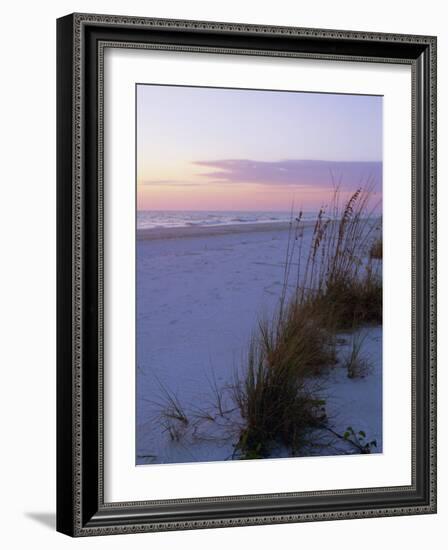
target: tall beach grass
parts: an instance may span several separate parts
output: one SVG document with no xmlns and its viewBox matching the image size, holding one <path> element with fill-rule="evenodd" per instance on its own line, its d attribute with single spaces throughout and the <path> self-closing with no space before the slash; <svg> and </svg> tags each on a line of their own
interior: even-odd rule
<svg viewBox="0 0 448 550">
<path fill-rule="evenodd" d="M 324 425 L 327 420 L 325 401 L 311 382 L 322 370 L 336 362 L 335 335 L 340 330 L 354 330 L 364 324 L 380 324 L 382 320 L 382 289 L 381 266 L 370 250 L 382 226 L 375 215 L 375 206 L 371 205 L 371 192 L 359 188 L 342 203 L 339 189 L 335 190 L 329 205 L 320 209 L 313 228 L 310 247 L 305 244 L 305 226 L 300 212 L 291 222 L 286 253 L 283 284 L 278 309 L 272 318 L 261 322 L 249 345 L 246 363 L 233 386 L 233 395 L 243 421 L 237 448 L 242 458 L 258 458 L 269 455 L 271 448 L 279 444 L 288 447 L 294 455 L 300 452 L 301 442 L 308 430 Z"/>
</svg>

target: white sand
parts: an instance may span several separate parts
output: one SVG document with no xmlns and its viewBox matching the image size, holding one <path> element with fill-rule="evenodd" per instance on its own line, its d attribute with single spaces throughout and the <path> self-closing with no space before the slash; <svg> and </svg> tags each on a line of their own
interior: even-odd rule
<svg viewBox="0 0 448 550">
<path fill-rule="evenodd" d="M 224 235 L 270 232 L 274 230 L 287 230 L 291 224 L 282 222 L 272 223 L 261 222 L 259 223 L 251 223 L 228 225 L 206 226 L 208 227 L 200 226 L 178 227 L 138 229 L 138 240 L 154 240 L 178 238 L 205 237 Z M 313 223 L 308 223 L 309 227 Z"/>
<path fill-rule="evenodd" d="M 176 228 L 160 230 L 145 230 L 138 235 L 137 248 L 137 463 L 224 460 L 231 457 L 235 435 L 227 441 L 206 441 L 195 438 L 196 431 L 191 424 L 185 427 L 185 437 L 173 442 L 160 425 L 161 402 L 167 402 L 160 384 L 175 393 L 189 416 L 194 409 L 207 407 L 211 394 L 209 381 L 214 376 L 220 388 L 231 382 L 235 369 L 242 364 L 251 332 L 257 329 L 257 321 L 264 315 L 271 315 L 277 305 L 282 286 L 289 224 L 263 224 L 233 226 Z M 350 425 L 363 430 L 381 443 L 381 419 L 378 411 L 381 401 L 381 329 L 370 329 L 368 341 L 374 370 L 363 380 L 349 380 L 344 372 L 335 368 L 329 375 L 332 396 L 328 403 L 335 417 L 334 427 L 339 431 Z M 306 229 L 305 242 L 309 241 L 311 231 Z"/>
</svg>

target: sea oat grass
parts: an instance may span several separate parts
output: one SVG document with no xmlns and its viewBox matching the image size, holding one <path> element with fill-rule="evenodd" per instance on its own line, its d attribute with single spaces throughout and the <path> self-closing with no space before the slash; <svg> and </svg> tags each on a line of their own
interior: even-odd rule
<svg viewBox="0 0 448 550">
<path fill-rule="evenodd" d="M 347 377 L 352 379 L 365 377 L 371 370 L 371 365 L 369 360 L 363 353 L 363 348 L 367 333 L 354 332 L 350 347 L 343 361 L 343 366 L 347 371 Z"/>
<path fill-rule="evenodd" d="M 369 254 L 371 259 L 373 259 L 382 260 L 383 256 L 383 246 L 382 239 L 376 239 L 372 244 Z"/>
<path fill-rule="evenodd" d="M 355 328 L 368 323 L 382 323 L 382 286 L 380 266 L 374 266 L 369 252 L 373 236 L 378 229 L 378 221 L 374 214 L 375 208 L 369 210 L 370 193 L 359 188 L 347 198 L 344 206 L 340 208 L 340 192 L 336 189 L 330 206 L 319 210 L 313 229 L 308 254 L 302 259 L 304 232 L 302 213 L 295 219 L 295 227 L 289 233 L 282 289 L 278 312 L 271 320 L 260 323 L 258 333 L 252 339 L 243 376 L 237 379 L 233 387 L 233 397 L 239 408 L 243 423 L 236 448 L 242 458 L 258 458 L 268 455 L 274 445 L 286 445 L 294 455 L 298 453 L 304 435 L 310 428 L 323 426 L 326 420 L 325 404 L 318 392 L 310 390 L 309 379 L 320 374 L 324 368 L 335 362 L 334 342 L 337 331 Z M 295 277 L 295 292 L 290 292 L 293 265 L 298 265 Z M 355 369 L 357 356 L 353 358 L 352 365 Z"/>
<path fill-rule="evenodd" d="M 364 324 L 380 324 L 382 320 L 382 285 L 379 277 L 366 275 L 361 278 L 345 278 L 335 279 L 324 289 L 309 299 L 315 310 L 321 310 L 324 325 L 335 331 L 355 328 Z"/>
<path fill-rule="evenodd" d="M 261 458 L 268 455 L 277 444 L 291 448 L 299 447 L 304 430 L 312 426 L 317 426 L 325 420 L 324 402 L 315 398 L 307 391 L 304 377 L 296 372 L 297 365 L 286 362 L 273 363 L 268 360 L 257 341 L 253 340 L 249 350 L 247 370 L 243 379 L 238 379 L 234 385 L 234 398 L 239 407 L 241 416 L 244 422 L 237 445 L 237 450 L 242 458 Z"/>
<path fill-rule="evenodd" d="M 325 420 L 324 402 L 310 389 L 310 378 L 319 372 L 323 366 L 335 363 L 335 356 L 333 338 L 310 314 L 309 308 L 304 308 L 293 302 L 270 322 L 266 321 L 260 323 L 258 334 L 252 338 L 248 352 L 247 363 L 243 376 L 237 378 L 233 387 L 233 397 L 239 408 L 244 425 L 241 431 L 237 447 L 243 458 L 257 458 L 268 455 L 272 446 L 283 445 L 296 451 L 299 447 L 304 431 L 321 423 Z"/>
</svg>

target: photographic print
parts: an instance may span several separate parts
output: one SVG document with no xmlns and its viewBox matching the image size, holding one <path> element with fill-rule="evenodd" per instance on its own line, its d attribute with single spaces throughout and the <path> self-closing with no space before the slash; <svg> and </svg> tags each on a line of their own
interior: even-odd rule
<svg viewBox="0 0 448 550">
<path fill-rule="evenodd" d="M 76 537 L 436 513 L 436 188 L 437 40 L 435 36 L 199 21 L 73 13 L 57 20 L 57 531 Z"/>
<path fill-rule="evenodd" d="M 162 85 L 141 83 L 136 85 L 136 465 L 382 453 L 382 146 L 382 96 Z"/>
</svg>

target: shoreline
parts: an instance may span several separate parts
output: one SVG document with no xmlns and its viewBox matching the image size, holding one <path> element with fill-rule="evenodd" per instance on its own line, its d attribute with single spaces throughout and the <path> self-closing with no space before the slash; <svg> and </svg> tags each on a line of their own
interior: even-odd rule
<svg viewBox="0 0 448 550">
<path fill-rule="evenodd" d="M 137 229 L 136 234 L 136 241 L 173 239 L 176 238 L 188 238 L 203 237 L 252 233 L 258 233 L 274 231 L 288 231 L 292 222 L 260 222 L 258 223 L 250 223 L 209 226 L 198 226 L 153 228 Z M 315 221 L 305 222 L 305 227 L 314 225 Z"/>
</svg>

